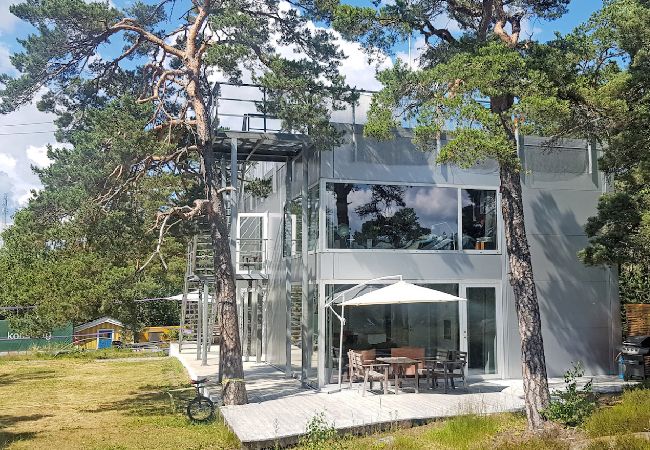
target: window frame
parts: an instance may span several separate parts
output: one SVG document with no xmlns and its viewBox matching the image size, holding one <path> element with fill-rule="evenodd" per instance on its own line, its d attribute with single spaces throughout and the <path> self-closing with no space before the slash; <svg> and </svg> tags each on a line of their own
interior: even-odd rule
<svg viewBox="0 0 650 450">
<path fill-rule="evenodd" d="M 334 178 L 329 177 L 320 179 L 319 230 L 319 252 L 326 253 L 351 253 L 382 252 L 395 252 L 407 254 L 503 254 L 503 232 L 502 215 L 497 212 L 497 250 L 462 249 L 462 190 L 483 190 L 496 191 L 496 210 L 501 211 L 501 195 L 498 186 L 476 185 L 465 184 L 461 185 L 446 183 L 406 182 L 349 179 Z M 457 240 L 456 245 L 458 250 L 426 250 L 404 249 L 359 249 L 329 248 L 327 244 L 327 225 L 326 220 L 327 216 L 325 196 L 327 183 L 344 183 L 374 185 L 372 184 L 407 186 L 453 188 L 457 190 Z"/>
</svg>

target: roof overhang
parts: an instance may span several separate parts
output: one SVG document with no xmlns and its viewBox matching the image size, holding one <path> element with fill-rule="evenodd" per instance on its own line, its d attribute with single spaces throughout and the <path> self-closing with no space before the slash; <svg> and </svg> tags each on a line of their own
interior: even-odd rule
<svg viewBox="0 0 650 450">
<path fill-rule="evenodd" d="M 100 325 L 104 323 L 108 323 L 120 327 L 124 327 L 123 323 L 117 320 L 107 316 L 104 317 L 82 324 L 78 326 L 74 327 L 74 333 L 80 331 Z"/>
<path fill-rule="evenodd" d="M 300 134 L 265 132 L 233 131 L 221 131 L 215 136 L 213 142 L 213 150 L 216 157 L 219 158 L 224 156 L 229 162 L 232 148 L 232 143 L 235 139 L 237 143 L 237 161 L 260 161 L 283 162 L 295 158 L 301 153 L 303 149 L 311 145 L 310 140 L 308 136 Z"/>
</svg>

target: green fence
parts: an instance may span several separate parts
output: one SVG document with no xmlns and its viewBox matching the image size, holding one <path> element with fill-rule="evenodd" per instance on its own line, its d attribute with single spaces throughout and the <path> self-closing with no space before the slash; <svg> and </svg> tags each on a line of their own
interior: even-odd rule
<svg viewBox="0 0 650 450">
<path fill-rule="evenodd" d="M 12 330 L 8 320 L 0 320 L 0 352 L 19 351 L 25 351 L 35 347 L 40 347 L 50 345 L 55 343 L 60 344 L 68 344 L 72 343 L 73 328 L 72 324 L 64 327 L 54 329 L 51 333 L 41 338 L 34 338 L 26 336 Z"/>
</svg>

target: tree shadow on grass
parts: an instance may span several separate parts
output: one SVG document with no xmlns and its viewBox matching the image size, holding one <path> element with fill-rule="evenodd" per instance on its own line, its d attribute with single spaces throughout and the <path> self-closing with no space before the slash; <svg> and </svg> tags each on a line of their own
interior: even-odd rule
<svg viewBox="0 0 650 450">
<path fill-rule="evenodd" d="M 131 392 L 128 397 L 121 400 L 99 404 L 96 408 L 84 410 L 84 412 L 94 413 L 106 411 L 119 411 L 131 416 L 165 416 L 176 415 L 184 412 L 188 402 L 195 396 L 195 392 L 193 388 L 178 387 L 163 387 L 155 385 L 146 385 L 140 387 L 137 391 Z"/>
<path fill-rule="evenodd" d="M 0 415 L 0 448 L 5 448 L 10 444 L 14 442 L 28 440 L 35 438 L 38 432 L 14 432 L 6 431 L 5 428 L 24 422 L 36 421 L 44 418 L 51 417 L 51 415 L 43 414 L 35 414 L 31 415 L 19 416 Z"/>
<path fill-rule="evenodd" d="M 5 386 L 9 384 L 13 384 L 22 382 L 39 380 L 52 378 L 56 371 L 47 369 L 41 369 L 43 370 L 38 370 L 13 373 L 0 374 L 0 385 Z"/>
</svg>

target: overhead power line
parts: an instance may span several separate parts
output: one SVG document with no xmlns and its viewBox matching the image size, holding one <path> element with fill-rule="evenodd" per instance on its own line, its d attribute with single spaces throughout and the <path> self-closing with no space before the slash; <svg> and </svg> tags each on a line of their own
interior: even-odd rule
<svg viewBox="0 0 650 450">
<path fill-rule="evenodd" d="M 34 122 L 24 123 L 4 124 L 0 124 L 0 127 L 7 127 L 22 126 L 35 125 L 50 124 L 55 123 L 52 121 L 44 121 L 40 122 Z"/>
<path fill-rule="evenodd" d="M 22 132 L 4 133 L 0 133 L 0 136 L 22 135 L 39 134 L 54 133 L 57 131 L 55 130 L 51 130 L 49 131 L 36 131 Z"/>
</svg>

